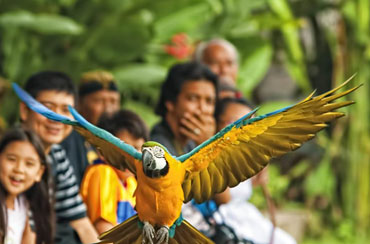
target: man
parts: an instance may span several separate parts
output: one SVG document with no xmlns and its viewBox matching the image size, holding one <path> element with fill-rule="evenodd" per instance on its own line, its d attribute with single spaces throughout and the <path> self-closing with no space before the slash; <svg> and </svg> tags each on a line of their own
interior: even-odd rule
<svg viewBox="0 0 370 244">
<path fill-rule="evenodd" d="M 78 110 L 81 115 L 94 125 L 96 125 L 102 114 L 110 115 L 120 109 L 120 94 L 113 76 L 111 73 L 104 71 L 91 71 L 82 75 L 78 93 Z M 78 185 L 80 185 L 85 172 L 88 165 L 92 164 L 94 160 L 98 159 L 98 155 L 93 147 L 88 143 L 76 132 L 74 131 L 60 144 L 64 147 L 76 173 Z"/>
<path fill-rule="evenodd" d="M 214 39 L 200 44 L 199 44 L 195 52 L 195 60 L 202 63 L 206 64 L 213 72 L 219 76 L 220 81 L 220 85 L 235 87 L 237 78 L 238 68 L 238 53 L 234 45 L 227 41 L 223 39 Z"/>
<path fill-rule="evenodd" d="M 120 106 L 120 94 L 117 86 L 113 76 L 111 73 L 104 71 L 92 71 L 86 73 L 82 75 L 79 88 L 79 94 L 78 109 L 79 113 L 91 123 L 95 125 L 97 124 L 100 117 L 103 113 L 110 115 L 119 110 Z"/>
<path fill-rule="evenodd" d="M 157 141 L 166 147 L 172 155 L 179 155 L 188 152 L 201 143 L 210 137 L 215 133 L 216 126 L 213 114 L 215 110 L 215 105 L 217 97 L 218 83 L 217 76 L 210 71 L 205 65 L 194 62 L 175 65 L 171 68 L 167 77 L 161 88 L 161 92 L 160 99 L 155 112 L 162 117 L 161 122 L 154 126 L 151 132 L 151 140 Z"/>
<path fill-rule="evenodd" d="M 81 243 L 72 231 L 75 230 L 80 240 L 84 243 L 91 243 L 97 241 L 97 233 L 89 220 L 86 216 L 86 208 L 79 194 L 79 187 L 76 181 L 76 176 L 64 149 L 58 144 L 70 133 L 71 127 L 64 124 L 52 121 L 39 114 L 34 112 L 23 103 L 20 103 L 20 117 L 23 126 L 34 131 L 40 138 L 44 146 L 45 152 L 51 165 L 55 188 L 55 204 L 56 218 L 57 222 L 55 243 L 59 244 L 64 243 L 66 244 Z M 73 83 L 68 76 L 60 72 L 44 71 L 31 76 L 27 81 L 25 85 L 25 90 L 38 101 L 55 112 L 61 114 L 71 117 L 67 106 L 75 106 L 75 91 Z"/>
</svg>

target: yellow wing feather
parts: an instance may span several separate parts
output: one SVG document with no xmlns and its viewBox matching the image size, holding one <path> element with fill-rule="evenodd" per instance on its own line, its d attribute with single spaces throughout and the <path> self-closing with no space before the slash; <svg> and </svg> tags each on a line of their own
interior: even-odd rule
<svg viewBox="0 0 370 244">
<path fill-rule="evenodd" d="M 222 136 L 202 148 L 184 162 L 189 166 L 189 171 L 183 185 L 185 203 L 194 198 L 199 203 L 209 199 L 216 193 L 222 192 L 228 187 L 232 187 L 253 176 L 263 169 L 272 157 L 278 157 L 290 151 L 297 149 L 305 142 L 313 138 L 317 132 L 321 130 L 327 126 L 327 122 L 344 115 L 343 113 L 332 111 L 339 108 L 354 103 L 350 101 L 331 103 L 334 100 L 346 95 L 359 87 L 355 87 L 341 93 L 333 95 L 333 93 L 345 85 L 349 80 L 340 86 L 328 92 L 314 98 L 312 93 L 306 99 L 282 112 L 271 115 L 238 128 L 234 127 Z"/>
</svg>

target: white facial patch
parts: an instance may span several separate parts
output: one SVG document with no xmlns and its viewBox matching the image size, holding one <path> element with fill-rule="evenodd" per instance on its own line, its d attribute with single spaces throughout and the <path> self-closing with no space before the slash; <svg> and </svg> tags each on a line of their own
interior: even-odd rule
<svg viewBox="0 0 370 244">
<path fill-rule="evenodd" d="M 157 146 L 153 146 L 155 147 L 144 147 L 143 150 L 143 158 L 144 168 L 151 170 L 160 170 L 166 167 L 166 161 L 164 157 L 164 151 L 161 147 Z"/>
<path fill-rule="evenodd" d="M 165 158 L 156 158 L 155 161 L 156 161 L 156 165 L 155 169 L 159 169 L 160 170 L 164 168 L 165 168 L 166 164 L 166 162 Z"/>
</svg>

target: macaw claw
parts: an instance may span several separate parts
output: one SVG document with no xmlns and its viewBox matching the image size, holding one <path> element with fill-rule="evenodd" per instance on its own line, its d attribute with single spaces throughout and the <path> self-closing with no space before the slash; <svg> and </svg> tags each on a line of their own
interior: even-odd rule
<svg viewBox="0 0 370 244">
<path fill-rule="evenodd" d="M 142 244 L 147 244 L 145 243 L 152 244 L 153 244 L 153 240 L 155 236 L 155 231 L 153 226 L 148 222 L 144 222 L 143 231 L 143 233 Z"/>
<path fill-rule="evenodd" d="M 163 243 L 167 244 L 169 239 L 169 227 L 167 226 L 161 226 L 156 233 L 156 237 L 157 241 L 158 244 Z"/>
</svg>

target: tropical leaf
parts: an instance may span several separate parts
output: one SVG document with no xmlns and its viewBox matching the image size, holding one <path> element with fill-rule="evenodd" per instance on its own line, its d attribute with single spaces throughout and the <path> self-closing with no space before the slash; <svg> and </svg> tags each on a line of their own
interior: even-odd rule
<svg viewBox="0 0 370 244">
<path fill-rule="evenodd" d="M 210 13 L 211 9 L 209 5 L 205 3 L 198 3 L 185 8 L 182 8 L 176 11 L 171 14 L 156 20 L 154 24 L 154 29 L 156 34 L 156 38 L 160 40 L 165 40 L 169 37 L 176 33 L 183 32 L 193 32 L 194 28 L 198 27 L 200 23 L 204 23 L 206 21 L 211 17 Z"/>
<path fill-rule="evenodd" d="M 145 122 L 148 127 L 148 128 L 152 128 L 154 124 L 158 122 L 160 119 L 161 118 L 152 111 L 154 111 L 152 107 L 136 101 L 132 100 L 129 100 L 124 103 L 124 108 L 127 109 L 131 110 L 138 114 Z"/>
<path fill-rule="evenodd" d="M 30 12 L 26 11 L 15 11 L 13 12 L 8 12 L 4 14 L 0 15 L 0 25 L 4 26 L 8 28 L 20 27 L 29 30 L 35 31 L 42 34 L 58 34 L 77 35 L 83 33 L 83 27 L 79 24 L 69 18 L 64 16 L 44 13 L 42 14 L 34 14 Z"/>
<path fill-rule="evenodd" d="M 262 79 L 268 70 L 270 66 L 272 59 L 273 53 L 273 49 L 270 43 L 262 39 L 257 37 L 247 39 L 241 44 L 239 49 L 242 55 L 242 59 L 240 65 L 240 69 L 238 77 L 238 85 L 244 94 L 250 95 L 252 91 L 258 84 Z"/>
<path fill-rule="evenodd" d="M 141 86 L 146 86 L 163 81 L 166 75 L 167 71 L 164 67 L 158 65 L 152 64 L 131 64 L 126 66 L 120 67 L 113 70 L 113 73 L 115 77 L 123 87 L 124 86 L 129 84 L 133 84 Z"/>
<path fill-rule="evenodd" d="M 92 54 L 93 59 L 110 66 L 116 63 L 123 63 L 137 59 L 147 51 L 146 47 L 150 41 L 151 35 L 144 16 L 139 14 L 129 17 L 131 18 L 114 18 L 99 27 L 87 42 L 87 46 L 85 48 Z M 124 24 L 118 26 L 117 22 L 123 22 Z"/>
</svg>

